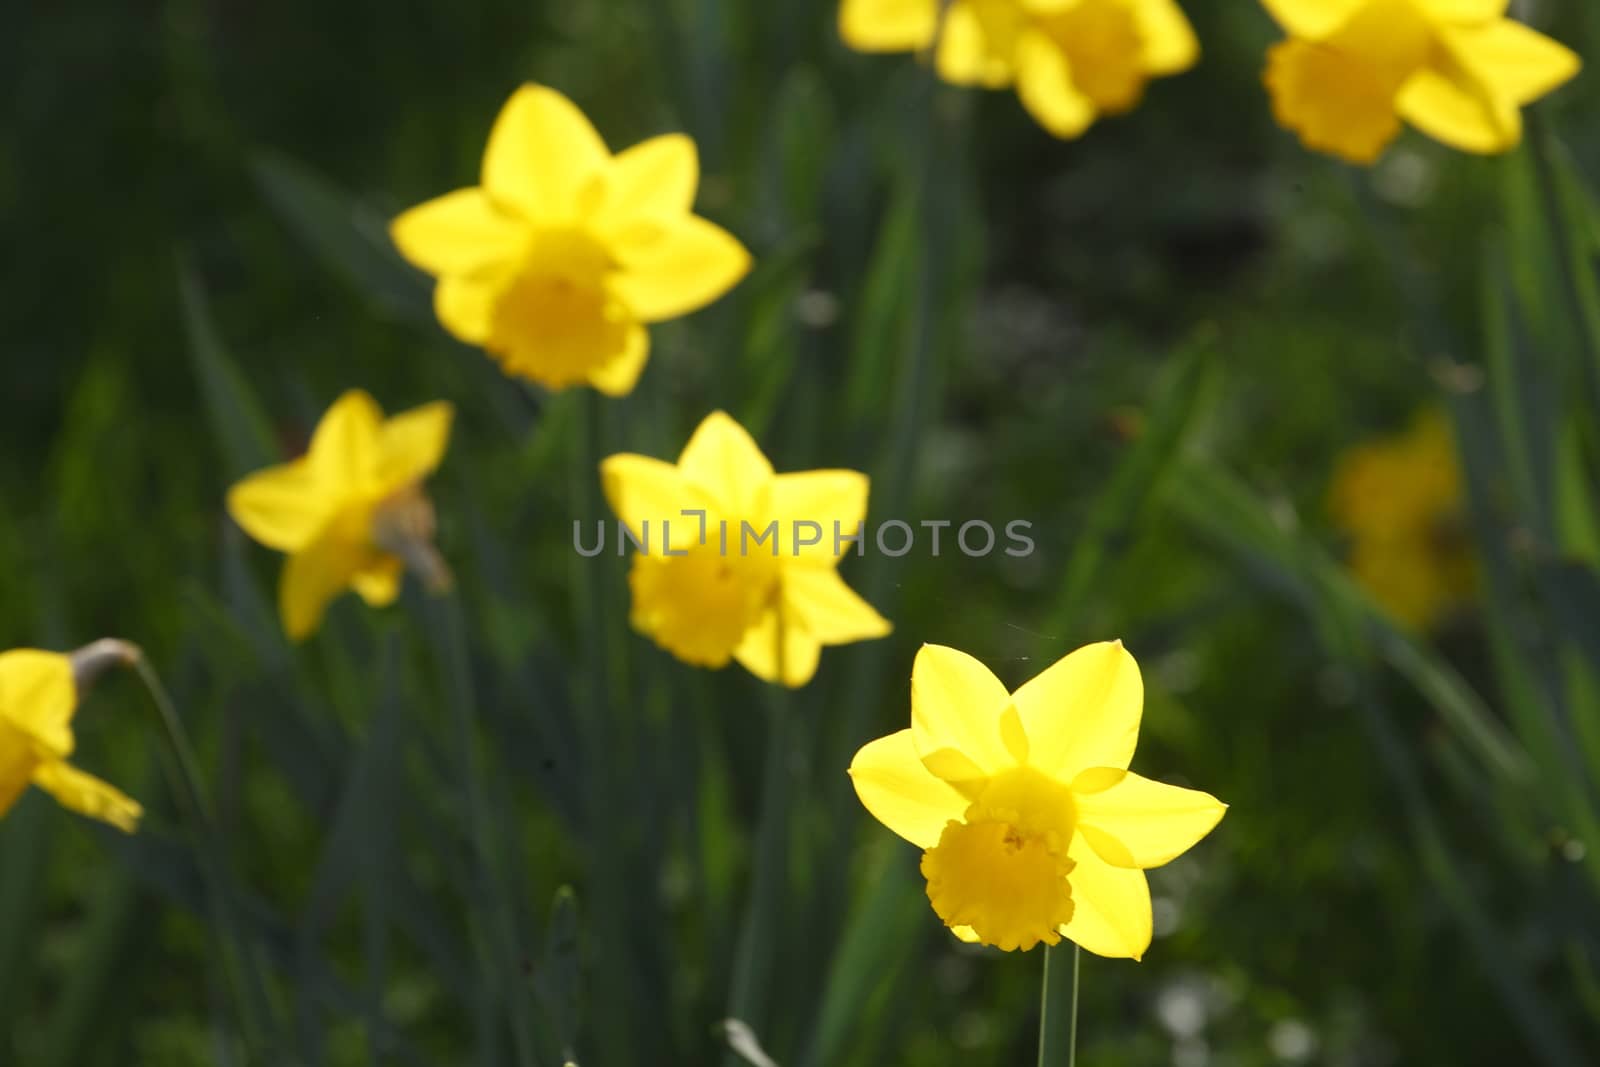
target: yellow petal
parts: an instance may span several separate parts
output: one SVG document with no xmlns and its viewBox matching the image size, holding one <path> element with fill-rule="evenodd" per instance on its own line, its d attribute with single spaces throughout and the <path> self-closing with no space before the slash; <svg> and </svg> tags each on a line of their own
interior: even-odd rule
<svg viewBox="0 0 1600 1067">
<path fill-rule="evenodd" d="M 633 390 L 647 363 L 650 349 L 649 333 L 642 325 L 635 323 L 628 327 L 624 348 L 619 353 L 590 372 L 588 382 L 600 392 L 610 396 L 625 396 Z"/>
<path fill-rule="evenodd" d="M 969 926 L 956 926 L 949 928 L 952 934 L 960 940 L 966 943 L 973 944 L 980 943 L 981 939 L 977 933 Z"/>
<path fill-rule="evenodd" d="M 396 488 L 423 479 L 437 469 L 448 447 L 454 412 L 453 405 L 445 401 L 437 401 L 398 414 L 382 424 L 379 439 L 382 479 L 386 489 Z"/>
<path fill-rule="evenodd" d="M 1105 766 L 1125 770 L 1134 753 L 1142 714 L 1143 688 L 1138 665 L 1119 640 L 1089 645 L 1072 652 L 1026 683 L 1012 697 L 1031 744 L 1030 765 L 1059 780 L 1069 781 L 1084 768 Z"/>
<path fill-rule="evenodd" d="M 17 731 L 4 720 L 0 720 L 0 819 L 7 815 L 31 783 L 33 774 L 40 762 L 38 752 L 26 736 Z"/>
<path fill-rule="evenodd" d="M 767 682 L 778 682 L 790 688 L 799 688 L 809 682 L 814 675 L 820 662 L 821 642 L 803 626 L 786 614 L 781 653 L 779 647 L 779 611 L 769 610 L 747 631 L 734 653 L 734 658 L 755 676 Z"/>
<path fill-rule="evenodd" d="M 843 0 L 839 14 L 839 31 L 842 39 L 851 48 L 865 52 L 890 52 L 913 51 L 932 43 L 936 29 L 939 0 Z"/>
<path fill-rule="evenodd" d="M 1096 112 L 1093 102 L 1075 86 L 1065 52 L 1043 34 L 1031 31 L 1021 36 L 1016 50 L 1017 90 L 1023 104 L 1036 121 L 1056 137 L 1068 139 L 1081 135 L 1094 121 Z"/>
<path fill-rule="evenodd" d="M 959 792 L 927 771 L 918 757 L 911 730 L 906 729 L 866 744 L 857 752 L 848 770 L 857 795 L 870 813 L 894 833 L 924 849 L 936 846 L 947 822 L 962 818 L 968 802 Z"/>
<path fill-rule="evenodd" d="M 583 113 L 566 97 L 550 87 L 526 85 L 517 90 L 499 114 L 488 141 L 482 168 L 482 185 L 498 205 L 512 209 L 533 220 L 567 220 L 577 217 L 586 191 L 601 181 L 611 158 L 605 144 Z"/>
<path fill-rule="evenodd" d="M 292 554 L 287 559 L 280 579 L 279 600 L 280 612 L 286 633 L 292 641 L 299 642 L 310 636 L 320 625 L 329 603 L 350 588 L 356 574 L 363 570 L 366 562 L 360 552 L 332 537 L 324 537 L 306 548 Z"/>
<path fill-rule="evenodd" d="M 1261 0 L 1269 13 L 1289 35 L 1308 40 L 1320 40 L 1333 34 L 1361 8 L 1367 0 Z"/>
<path fill-rule="evenodd" d="M 1194 30 L 1176 0 L 1134 0 L 1133 12 L 1144 46 L 1143 69 L 1152 74 L 1173 74 L 1191 68 L 1199 58 L 1200 48 Z"/>
<path fill-rule="evenodd" d="M 669 134 L 650 139 L 624 151 L 614 158 L 608 175 L 605 202 L 596 222 L 606 229 L 619 229 L 638 219 L 682 216 L 692 211 L 699 178 L 699 164 L 695 142 L 684 134 Z"/>
<path fill-rule="evenodd" d="M 343 494 L 367 489 L 378 471 L 382 453 L 380 442 L 383 413 L 371 396 L 363 390 L 347 390 L 325 413 L 314 432 L 306 460 L 312 475 L 324 484 L 324 492 Z"/>
<path fill-rule="evenodd" d="M 461 342 L 480 346 L 486 344 L 493 334 L 494 308 L 501 288 L 495 281 L 483 278 L 463 276 L 447 276 L 440 279 L 435 288 L 434 303 L 436 316 L 443 327 Z"/>
<path fill-rule="evenodd" d="M 1521 114 L 1514 102 L 1489 97 L 1480 87 L 1461 77 L 1452 78 L 1430 69 L 1418 72 L 1403 85 L 1396 101 L 1398 113 L 1419 130 L 1449 146 L 1471 153 L 1491 154 L 1509 150 L 1521 141 Z"/>
<path fill-rule="evenodd" d="M 1015 75 L 1012 60 L 1020 32 L 1026 24 L 1019 9 L 991 5 L 980 14 L 978 5 L 971 0 L 957 0 L 950 7 L 940 38 L 936 64 L 940 77 L 953 84 L 998 88 L 1010 85 Z"/>
<path fill-rule="evenodd" d="M 1481 22 L 1499 19 L 1504 16 L 1509 5 L 1508 0 L 1420 0 L 1420 8 L 1435 20 L 1459 23 Z"/>
<path fill-rule="evenodd" d="M 401 253 L 416 266 L 435 275 L 472 272 L 508 263 L 518 257 L 527 241 L 527 225 L 522 219 L 501 212 L 482 189 L 474 187 L 454 191 L 410 209 L 398 216 L 390 225 L 390 236 Z"/>
<path fill-rule="evenodd" d="M 1077 864 L 1068 875 L 1074 907 L 1072 920 L 1059 929 L 1062 934 L 1088 951 L 1106 957 L 1140 959 L 1149 946 L 1153 931 L 1153 915 L 1147 880 L 1142 870 L 1114 866 L 1104 861 L 1080 835 L 1075 835 L 1067 855 Z"/>
<path fill-rule="evenodd" d="M 926 759 L 936 758 L 941 751 L 953 750 L 984 775 L 992 775 L 1015 764 L 1002 738 L 1000 719 L 1010 703 L 1010 696 L 997 678 L 979 661 L 955 649 L 930 644 L 922 646 L 914 662 L 911 684 L 912 726 L 919 753 Z"/>
<path fill-rule="evenodd" d="M 383 556 L 351 576 L 351 586 L 367 605 L 373 607 L 383 607 L 394 603 L 399 597 L 405 565 L 400 558 L 392 556 Z"/>
<path fill-rule="evenodd" d="M 648 239 L 632 241 L 618 250 L 621 269 L 607 280 L 611 293 L 625 304 L 638 320 L 648 323 L 679 317 L 713 302 L 739 282 L 749 270 L 752 262 L 747 251 L 731 234 L 705 219 L 691 215 L 675 220 L 650 223 Z"/>
<path fill-rule="evenodd" d="M 1163 865 L 1181 854 L 1210 832 L 1223 817 L 1227 806 L 1208 793 L 1156 782 L 1133 773 L 1109 768 L 1095 768 L 1082 774 L 1072 783 L 1079 830 L 1103 859 L 1115 866 L 1145 868 Z"/>
<path fill-rule="evenodd" d="M 780 524 L 780 529 L 791 542 L 783 547 L 783 554 L 790 559 L 834 565 L 846 554 L 854 551 L 854 543 L 843 540 L 854 535 L 866 516 L 870 482 L 865 474 L 846 470 L 815 470 L 775 476 L 771 489 L 771 512 Z M 819 544 L 794 546 L 795 523 L 815 522 L 822 529 Z M 805 540 L 815 531 L 808 528 L 800 533 Z M 835 554 L 836 531 L 841 545 L 839 553 Z"/>
<path fill-rule="evenodd" d="M 70 659 L 66 655 L 30 649 L 18 649 L 0 653 L 0 713 L 10 725 L 31 741 L 57 757 L 64 758 L 72 753 L 74 742 L 70 724 L 76 707 L 77 695 Z"/>
<path fill-rule="evenodd" d="M 688 483 L 677 466 L 654 458 L 631 454 L 618 454 L 607 458 L 600 465 L 602 489 L 612 511 L 628 528 L 647 554 L 660 556 L 668 546 L 674 552 L 680 552 L 698 544 L 701 532 L 699 517 L 682 515 L 684 509 L 706 510 L 708 526 L 716 521 L 711 500 L 701 491 Z M 714 540 L 716 534 L 708 527 L 707 540 Z M 670 536 L 670 547 L 664 541 L 664 536 Z M 670 535 L 662 533 L 670 526 Z"/>
<path fill-rule="evenodd" d="M 262 545 L 279 551 L 292 552 L 305 546 L 318 536 L 339 504 L 339 498 L 329 484 L 315 475 L 308 463 L 301 461 L 267 469 L 247 477 L 229 490 L 226 501 L 228 513 L 247 534 Z"/>
<path fill-rule="evenodd" d="M 33 783 L 49 793 L 64 807 L 72 811 L 108 824 L 126 833 L 134 833 L 143 814 L 141 805 L 114 787 L 62 761 L 52 761 L 40 765 L 34 772 Z"/>
<path fill-rule="evenodd" d="M 1505 98 L 1519 105 L 1529 103 L 1549 93 L 1575 76 L 1582 65 L 1579 56 L 1566 46 L 1518 22 L 1503 19 L 1480 26 L 1445 30 L 1442 37 L 1455 58 L 1489 94 Z"/>
<path fill-rule="evenodd" d="M 719 503 L 724 514 L 731 519 L 756 518 L 766 513 L 774 474 L 770 463 L 746 430 L 726 413 L 716 410 L 703 420 L 680 455 L 677 466 L 686 481 Z"/>
<path fill-rule="evenodd" d="M 785 608 L 822 645 L 837 645 L 886 636 L 892 628 L 888 621 L 849 587 L 833 568 L 790 567 L 785 568 L 782 579 L 782 592 Z"/>
</svg>

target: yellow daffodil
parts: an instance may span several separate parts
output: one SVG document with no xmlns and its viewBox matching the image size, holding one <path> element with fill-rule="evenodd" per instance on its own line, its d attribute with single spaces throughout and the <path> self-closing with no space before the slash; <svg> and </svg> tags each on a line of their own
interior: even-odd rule
<svg viewBox="0 0 1600 1067">
<path fill-rule="evenodd" d="M 1505 16 L 1508 0 L 1262 0 L 1289 37 L 1271 49 L 1265 77 L 1278 123 L 1299 135 L 1304 146 L 1359 164 L 1374 163 L 1400 131 L 1402 120 L 1449 146 L 1473 153 L 1500 153 L 1520 143 L 1522 124 L 1520 109 L 1571 79 L 1580 67 L 1579 57 L 1568 48 Z"/>
<path fill-rule="evenodd" d="M 934 911 L 960 938 L 1011 950 L 1068 939 L 1101 956 L 1141 958 L 1152 938 L 1152 906 L 1144 870 L 1165 864 L 1190 848 L 1218 823 L 1227 807 L 1209 794 L 1152 781 L 1129 771 L 1142 717 L 1143 687 L 1138 665 L 1119 641 L 1089 645 L 1064 657 L 1012 694 L 979 661 L 950 648 L 926 644 L 915 661 L 911 684 L 911 727 L 865 745 L 848 770 L 862 804 L 886 827 L 924 850 L 921 867 Z"/>
<path fill-rule="evenodd" d="M 997 89 L 1014 86 L 1024 106 L 1040 124 L 1057 137 L 1074 138 L 1085 132 L 1098 116 L 1122 114 L 1136 107 L 1150 78 L 1178 73 L 1192 67 L 1200 54 L 1196 36 L 1176 0 L 953 0 L 941 28 L 938 23 L 942 0 L 843 0 L 839 15 L 840 35 L 850 47 L 867 52 L 905 52 L 937 47 L 935 65 L 941 77 L 953 84 Z"/>
<path fill-rule="evenodd" d="M 421 486 L 442 460 L 449 438 L 453 408 L 440 401 L 386 419 L 371 395 L 356 389 L 341 396 L 320 421 L 305 457 L 252 475 L 230 489 L 227 502 L 230 515 L 255 541 L 289 555 L 280 582 L 280 611 L 287 634 L 297 642 L 315 632 L 331 600 L 352 587 L 370 606 L 388 605 L 397 598 L 402 573 L 409 564 L 433 589 L 449 586 L 449 572 L 433 548 L 434 512 Z"/>
<path fill-rule="evenodd" d="M 586 383 L 611 396 L 630 393 L 644 367 L 650 346 L 646 324 L 679 317 L 714 301 L 747 274 L 751 260 L 741 244 L 721 228 L 691 213 L 700 174 L 695 143 L 681 134 L 659 136 L 613 156 L 586 117 L 565 97 L 551 88 L 528 85 L 518 90 L 502 110 L 487 141 L 479 186 L 457 190 L 405 212 L 390 226 L 393 240 L 407 259 L 438 278 L 434 304 L 440 323 L 459 340 L 485 348 L 507 372 L 555 389 Z"/>
<path fill-rule="evenodd" d="M 108 784 L 81 771 L 69 762 L 75 743 L 71 725 L 78 699 L 72 659 L 66 655 L 26 649 L 0 653 L 0 816 L 4 816 L 30 784 L 48 792 L 64 807 L 132 834 L 144 812 L 139 804 Z"/>
<path fill-rule="evenodd" d="M 629 453 L 610 456 L 600 466 L 606 498 L 637 546 L 630 574 L 633 626 L 680 659 L 693 665 L 721 668 L 733 658 L 761 679 L 795 687 L 806 684 L 817 670 L 821 647 L 883 637 L 891 625 L 846 585 L 836 568 L 865 521 L 869 486 L 866 475 L 846 470 L 821 470 L 778 475 L 748 433 L 728 415 L 716 411 L 701 423 L 675 464 Z"/>
<path fill-rule="evenodd" d="M 1329 491 L 1329 509 L 1334 522 L 1350 538 L 1349 568 L 1358 582 L 1397 619 L 1413 628 L 1427 629 L 1471 597 L 1475 582 L 1475 565 L 1463 527 L 1465 517 L 1462 478 L 1450 424 L 1441 412 L 1423 412 L 1404 433 L 1351 448 L 1338 462 Z"/>
</svg>

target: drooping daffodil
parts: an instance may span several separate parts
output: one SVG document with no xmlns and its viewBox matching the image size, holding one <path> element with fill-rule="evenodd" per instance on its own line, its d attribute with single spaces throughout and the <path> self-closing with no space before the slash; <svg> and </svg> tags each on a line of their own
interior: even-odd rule
<svg viewBox="0 0 1600 1067">
<path fill-rule="evenodd" d="M 813 678 L 822 647 L 881 637 L 892 627 L 838 575 L 838 563 L 851 549 L 866 517 L 869 483 L 866 475 L 850 470 L 820 470 L 778 475 L 751 436 L 732 417 L 717 411 L 702 421 L 675 464 L 635 454 L 614 454 L 600 465 L 606 499 L 637 545 L 629 577 L 634 627 L 686 663 L 718 669 L 734 659 L 761 679 L 797 688 Z"/>
<path fill-rule="evenodd" d="M 375 400 L 364 391 L 352 390 L 342 395 L 321 419 L 302 458 L 252 474 L 230 489 L 227 499 L 228 512 L 251 537 L 267 547 L 289 554 L 279 584 L 280 613 L 286 633 L 297 642 L 316 631 L 330 602 L 351 588 L 372 607 L 390 604 L 398 597 L 402 575 L 409 566 L 433 589 L 449 586 L 449 571 L 433 547 L 435 515 L 422 483 L 440 464 L 448 443 L 454 409 L 446 402 L 435 402 L 386 419 Z"/>
<path fill-rule="evenodd" d="M 952 84 L 992 89 L 1015 88 L 1024 107 L 1049 132 L 1060 138 L 1078 138 L 1102 115 L 1120 115 L 1137 107 L 1151 78 L 1179 73 L 1192 67 L 1200 54 L 1197 38 L 1176 0 L 953 0 L 940 26 L 941 0 L 843 0 L 839 15 L 840 34 L 847 45 L 863 52 L 905 52 L 936 48 L 934 60 L 939 76 Z"/>
<path fill-rule="evenodd" d="M 1265 77 L 1278 123 L 1297 134 L 1305 146 L 1357 164 L 1373 164 L 1402 130 L 1402 120 L 1442 143 L 1470 153 L 1503 153 L 1521 142 L 1522 108 L 1570 80 L 1582 64 L 1569 48 L 1505 16 L 1509 0 L 1262 0 L 1288 37 L 1270 50 Z"/>
<path fill-rule="evenodd" d="M 1067 939 L 1100 956 L 1141 958 L 1152 938 L 1152 905 L 1144 870 L 1163 865 L 1189 849 L 1218 823 L 1227 807 L 1210 794 L 1154 781 L 1129 771 L 1142 719 L 1143 685 L 1137 664 L 1120 641 L 1080 647 L 1012 693 L 978 660 L 951 648 L 926 644 L 915 660 L 911 682 L 911 727 L 863 746 L 848 771 L 867 810 L 892 831 L 924 850 L 921 867 L 934 911 L 960 938 L 1013 951 Z"/>
<path fill-rule="evenodd" d="M 129 834 L 135 831 L 144 812 L 141 805 L 114 787 L 78 769 L 70 761 L 76 744 L 72 724 L 78 703 L 78 685 L 71 656 L 32 649 L 17 649 L 0 653 L 0 818 L 7 814 L 30 784 L 48 793 L 65 808 L 103 822 Z"/>
<path fill-rule="evenodd" d="M 585 383 L 611 396 L 629 394 L 645 366 L 649 350 L 648 324 L 684 316 L 722 296 L 748 272 L 751 258 L 737 239 L 692 211 L 700 178 L 696 144 L 684 134 L 660 135 L 614 156 L 584 114 L 567 97 L 548 87 L 528 85 L 517 90 L 500 113 L 489 136 L 478 186 L 456 190 L 406 211 L 392 222 L 391 236 L 406 259 L 436 277 L 435 310 L 440 323 L 459 340 L 485 349 L 508 373 L 556 390 Z"/>
</svg>

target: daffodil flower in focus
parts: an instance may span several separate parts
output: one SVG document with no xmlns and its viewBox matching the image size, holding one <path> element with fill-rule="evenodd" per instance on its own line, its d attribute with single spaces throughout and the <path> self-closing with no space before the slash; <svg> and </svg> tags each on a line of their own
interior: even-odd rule
<svg viewBox="0 0 1600 1067">
<path fill-rule="evenodd" d="M 1465 526 L 1466 518 L 1462 476 L 1452 429 L 1444 413 L 1432 409 L 1419 415 L 1403 433 L 1357 445 L 1340 456 L 1329 490 L 1328 505 L 1332 519 L 1350 541 L 1348 566 L 1355 580 L 1396 619 L 1414 629 L 1428 629 L 1471 598 L 1476 585 L 1476 565 Z"/>
<path fill-rule="evenodd" d="M 326 413 L 313 434 L 308 453 L 300 459 L 250 475 L 231 489 L 226 502 L 233 519 L 260 544 L 289 554 L 280 581 L 280 611 L 287 634 L 298 642 L 317 630 L 330 601 L 352 588 L 371 606 L 384 606 L 397 599 L 403 571 L 410 566 L 433 590 L 448 588 L 450 572 L 433 547 L 435 515 L 422 483 L 440 464 L 448 443 L 454 409 L 438 401 L 386 419 L 373 398 L 361 390 L 346 392 Z"/>
<path fill-rule="evenodd" d="M 953 0 L 941 28 L 938 22 L 942 0 L 843 0 L 839 17 L 840 34 L 848 46 L 863 52 L 906 52 L 936 47 L 935 64 L 941 78 L 954 84 L 995 89 L 1014 87 L 1027 110 L 1050 134 L 1073 139 L 1086 131 L 1099 116 L 1123 114 L 1138 105 L 1150 78 L 1182 72 L 1193 66 L 1200 52 L 1196 36 L 1176 0 Z"/>
<path fill-rule="evenodd" d="M 951 648 L 926 644 L 915 661 L 911 684 L 911 727 L 863 746 L 848 771 L 863 805 L 885 826 L 924 850 L 921 867 L 934 911 L 960 938 L 1012 950 L 1068 939 L 1101 956 L 1141 958 L 1152 938 L 1152 906 L 1144 870 L 1170 862 L 1205 836 L 1223 816 L 1226 806 L 1209 794 L 1156 782 L 1129 771 L 1142 716 L 1143 686 L 1137 663 L 1119 641 L 1088 645 L 1063 658 L 1011 694 L 979 661 Z"/>
<path fill-rule="evenodd" d="M 734 659 L 763 680 L 798 688 L 814 676 L 822 647 L 886 636 L 891 625 L 846 585 L 836 568 L 865 519 L 869 485 L 866 475 L 846 470 L 819 470 L 779 475 L 746 431 L 728 415 L 716 411 L 701 423 L 675 464 L 633 454 L 612 455 L 600 465 L 606 499 L 642 550 L 635 552 L 630 577 L 633 626 L 686 663 L 719 669 Z"/>
<path fill-rule="evenodd" d="M 1360 165 L 1375 162 L 1400 132 L 1402 119 L 1438 141 L 1464 151 L 1485 154 L 1504 152 L 1521 142 L 1521 108 L 1552 91 L 1576 75 L 1582 61 L 1569 48 L 1505 16 L 1508 0 L 1262 0 L 1289 37 L 1271 49 L 1265 77 L 1278 123 L 1297 133 L 1305 146 Z"/>
<path fill-rule="evenodd" d="M 29 649 L 0 652 L 0 817 L 6 814 L 30 784 L 52 795 L 62 806 L 128 833 L 135 832 L 144 811 L 138 803 L 110 785 L 76 768 L 69 762 L 76 744 L 71 724 L 78 704 L 78 688 L 71 656 Z"/>
<path fill-rule="evenodd" d="M 434 308 L 441 324 L 459 340 L 484 348 L 508 372 L 556 390 L 585 383 L 611 396 L 629 394 L 646 364 L 649 348 L 648 324 L 679 317 L 709 304 L 733 287 L 748 271 L 751 258 L 736 238 L 691 211 L 700 177 L 695 142 L 680 133 L 659 136 L 613 156 L 583 113 L 554 89 L 531 85 L 520 88 L 503 108 L 488 139 L 479 186 L 456 190 L 405 212 L 392 222 L 391 237 L 410 262 L 438 277 Z"/>
</svg>

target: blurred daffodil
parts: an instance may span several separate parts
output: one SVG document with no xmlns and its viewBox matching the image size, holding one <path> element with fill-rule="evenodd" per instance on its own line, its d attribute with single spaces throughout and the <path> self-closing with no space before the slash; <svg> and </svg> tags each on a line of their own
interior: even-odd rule
<svg viewBox="0 0 1600 1067">
<path fill-rule="evenodd" d="M 1361 165 L 1375 162 L 1399 133 L 1402 120 L 1449 146 L 1473 153 L 1500 153 L 1520 143 L 1522 124 L 1520 108 L 1562 85 L 1579 71 L 1580 57 L 1564 46 L 1505 16 L 1508 0 L 1262 0 L 1289 37 L 1271 49 L 1265 79 L 1279 124 L 1297 133 L 1305 146 Z"/>
<path fill-rule="evenodd" d="M 1152 906 L 1144 869 L 1163 865 L 1193 846 L 1219 822 L 1227 807 L 1209 794 L 1152 781 L 1129 771 L 1142 717 L 1143 687 L 1137 663 L 1118 641 L 1089 645 L 1064 657 L 1012 694 L 977 660 L 951 648 L 926 644 L 915 661 L 911 684 L 911 727 L 863 746 L 849 770 L 861 803 L 885 826 L 924 850 L 921 867 L 934 911 L 960 938 L 1011 950 L 1070 939 L 1094 954 L 1140 959 L 1152 938 Z"/>
<path fill-rule="evenodd" d="M 69 761 L 75 746 L 71 722 L 77 707 L 78 691 L 72 658 L 62 654 L 26 649 L 0 652 L 0 817 L 7 813 L 30 783 L 49 793 L 64 807 L 132 834 L 144 812 L 139 804 L 108 784 L 74 767 Z"/>
<path fill-rule="evenodd" d="M 287 634 L 298 642 L 316 631 L 331 600 L 352 587 L 370 606 L 388 605 L 397 599 L 402 572 L 409 566 L 433 589 L 449 587 L 449 571 L 433 547 L 434 511 L 421 486 L 442 460 L 449 438 L 453 409 L 444 401 L 426 405 L 386 419 L 373 398 L 361 390 L 345 392 L 323 417 L 303 458 L 253 474 L 230 489 L 227 500 L 229 514 L 252 537 L 266 546 L 289 554 L 280 581 L 280 611 Z"/>
<path fill-rule="evenodd" d="M 848 470 L 820 470 L 778 475 L 748 433 L 728 415 L 717 411 L 703 420 L 675 464 L 633 454 L 612 455 L 600 465 L 607 500 L 638 546 L 630 574 L 633 626 L 686 663 L 718 669 L 734 659 L 763 680 L 802 687 L 816 672 L 822 647 L 886 636 L 891 625 L 846 585 L 836 568 L 867 514 L 868 477 Z"/>
<path fill-rule="evenodd" d="M 1404 433 L 1353 447 L 1339 459 L 1329 491 L 1329 509 L 1334 522 L 1350 540 L 1349 568 L 1358 582 L 1398 620 L 1416 629 L 1427 629 L 1471 597 L 1475 583 L 1475 564 L 1465 532 L 1462 478 L 1450 424 L 1441 412 L 1423 412 Z"/>
<path fill-rule="evenodd" d="M 508 373 L 557 389 L 584 383 L 612 396 L 630 393 L 646 362 L 649 348 L 647 324 L 679 317 L 714 301 L 747 274 L 751 259 L 736 238 L 692 212 L 699 176 L 696 144 L 681 134 L 661 135 L 614 156 L 575 104 L 553 89 L 531 85 L 520 88 L 503 108 L 486 144 L 479 186 L 456 190 L 405 212 L 392 222 L 391 235 L 404 256 L 438 278 L 434 304 L 439 321 L 459 340 L 485 348 Z"/>
<path fill-rule="evenodd" d="M 900 52 L 936 48 L 935 65 L 941 77 L 954 84 L 995 89 L 1014 87 L 1027 110 L 1050 134 L 1071 139 L 1084 133 L 1098 116 L 1122 114 L 1137 106 L 1151 77 L 1175 74 L 1193 66 L 1200 52 L 1194 32 L 1175 0 L 953 0 L 940 27 L 942 0 L 843 0 L 839 18 L 841 36 L 850 47 L 867 52 Z"/>
</svg>

